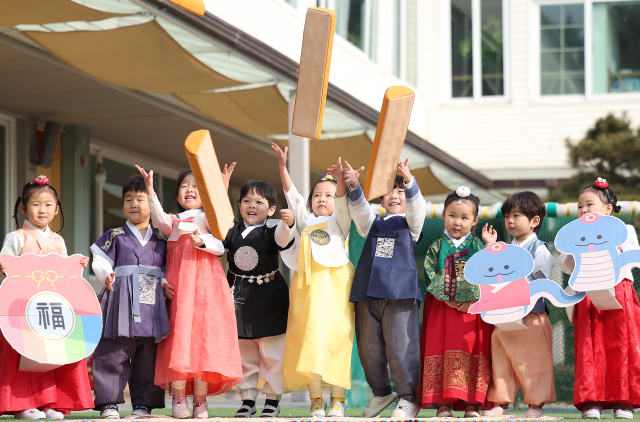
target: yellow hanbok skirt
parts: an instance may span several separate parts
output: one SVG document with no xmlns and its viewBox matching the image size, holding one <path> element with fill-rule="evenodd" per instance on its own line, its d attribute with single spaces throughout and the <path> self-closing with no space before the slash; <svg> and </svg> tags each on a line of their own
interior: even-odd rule
<svg viewBox="0 0 640 422">
<path fill-rule="evenodd" d="M 354 334 L 354 304 L 349 302 L 350 293 L 355 269 L 351 263 L 338 267 L 327 267 L 317 263 L 311 258 L 311 271 L 302 271 L 300 280 L 298 271 L 294 274 L 290 289 L 290 303 L 285 341 L 284 374 L 284 390 L 295 391 L 306 390 L 315 373 L 321 375 L 323 386 L 334 385 L 347 389 L 351 389 L 351 362 Z M 311 273 L 311 280 L 306 279 Z"/>
</svg>

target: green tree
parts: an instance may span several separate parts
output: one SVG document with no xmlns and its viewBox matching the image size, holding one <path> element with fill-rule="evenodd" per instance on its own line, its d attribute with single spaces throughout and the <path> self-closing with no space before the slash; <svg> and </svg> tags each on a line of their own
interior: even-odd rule
<svg viewBox="0 0 640 422">
<path fill-rule="evenodd" d="M 588 130 L 584 138 L 576 143 L 566 139 L 570 164 L 579 171 L 567 181 L 561 184 L 551 196 L 558 202 L 576 202 L 581 189 L 594 182 L 597 177 L 602 177 L 607 179 L 612 190 L 622 200 L 637 200 L 640 195 L 640 130 L 632 130 L 630 122 L 625 113 L 620 117 L 610 114 L 603 118 L 598 119 L 593 127 Z"/>
</svg>

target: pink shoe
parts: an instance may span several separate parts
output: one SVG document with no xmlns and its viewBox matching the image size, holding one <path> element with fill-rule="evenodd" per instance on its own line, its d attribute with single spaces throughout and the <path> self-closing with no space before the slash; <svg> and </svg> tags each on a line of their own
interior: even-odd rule
<svg viewBox="0 0 640 422">
<path fill-rule="evenodd" d="M 198 395 L 198 396 L 194 395 L 193 404 L 193 419 L 209 419 L 208 407 L 206 399 L 206 396 L 202 395 L 202 396 Z"/>
<path fill-rule="evenodd" d="M 532 418 L 539 418 L 544 416 L 542 408 L 538 406 L 530 405 L 525 415 L 525 417 Z"/>
<path fill-rule="evenodd" d="M 190 418 L 191 414 L 188 407 L 187 397 L 173 397 L 172 404 L 172 414 L 174 418 L 183 419 Z"/>
<path fill-rule="evenodd" d="M 498 405 L 496 405 L 496 406 L 489 410 L 484 411 L 481 416 L 487 416 L 491 417 L 500 416 L 505 416 L 509 415 L 509 413 L 508 409 L 505 409 Z"/>
</svg>

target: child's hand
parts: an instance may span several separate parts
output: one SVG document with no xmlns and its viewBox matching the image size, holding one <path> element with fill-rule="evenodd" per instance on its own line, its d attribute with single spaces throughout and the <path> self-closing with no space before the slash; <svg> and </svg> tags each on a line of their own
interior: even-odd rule
<svg viewBox="0 0 640 422">
<path fill-rule="evenodd" d="M 165 297 L 171 300 L 174 296 L 174 287 L 170 284 L 167 282 L 165 282 L 162 287 L 163 287 L 163 289 Z"/>
<path fill-rule="evenodd" d="M 281 209 L 280 212 L 282 221 L 290 227 L 294 226 L 295 220 L 295 219 L 293 211 L 289 209 Z"/>
<path fill-rule="evenodd" d="M 200 238 L 198 229 L 196 227 L 196 229 L 190 236 L 190 241 L 191 245 L 195 247 L 199 247 L 203 245 L 204 241 Z"/>
<path fill-rule="evenodd" d="M 459 309 L 460 303 L 458 302 L 444 300 L 445 304 L 452 308 L 457 309 Z"/>
<path fill-rule="evenodd" d="M 115 272 L 108 274 L 105 279 L 105 286 L 108 290 L 113 291 L 114 291 L 113 284 L 115 277 Z"/>
<path fill-rule="evenodd" d="M 338 183 L 344 182 L 345 179 L 344 174 L 344 170 L 342 166 L 341 159 L 339 156 L 337 164 L 332 165 L 332 167 L 327 169 L 327 173 L 325 174 L 335 177 Z"/>
<path fill-rule="evenodd" d="M 148 174 L 144 169 L 137 165 L 135 165 L 135 166 L 143 177 L 145 182 L 146 192 L 148 196 L 155 196 L 155 192 L 153 188 L 153 170 L 150 170 Z"/>
<path fill-rule="evenodd" d="M 222 176 L 225 188 L 228 192 L 230 178 L 237 163 L 232 161 L 231 165 L 227 166 L 227 164 L 225 164 L 222 172 Z"/>
<path fill-rule="evenodd" d="M 0 273 L 6 273 L 7 268 L 7 264 L 5 262 L 1 261 L 0 262 Z"/>
<path fill-rule="evenodd" d="M 80 260 L 80 264 L 83 268 L 87 268 L 89 261 L 89 257 L 85 257 L 83 256 Z"/>
<path fill-rule="evenodd" d="M 467 312 L 472 304 L 476 302 L 477 301 L 464 301 L 466 302 L 461 302 L 459 305 L 458 310 L 463 313 L 467 313 Z"/>
<path fill-rule="evenodd" d="M 412 178 L 412 176 L 408 167 L 408 160 L 407 158 L 403 164 L 400 160 L 398 167 L 398 170 L 402 176 L 403 178 L 404 183 L 407 184 L 411 182 Z"/>
<path fill-rule="evenodd" d="M 497 232 L 493 227 L 492 225 L 485 224 L 482 230 L 482 237 L 483 241 L 487 244 L 492 243 L 497 241 Z"/>
<path fill-rule="evenodd" d="M 272 144 L 272 149 L 277 153 L 278 157 L 278 161 L 279 167 L 286 167 L 286 160 L 288 152 L 288 147 L 285 147 L 284 152 L 277 144 L 273 143 Z"/>
<path fill-rule="evenodd" d="M 343 173 L 345 182 L 350 184 L 351 188 L 354 189 L 357 187 L 358 181 L 359 176 L 365 168 L 364 166 L 360 167 L 358 170 L 354 170 L 349 163 L 345 159 L 345 167 Z"/>
</svg>

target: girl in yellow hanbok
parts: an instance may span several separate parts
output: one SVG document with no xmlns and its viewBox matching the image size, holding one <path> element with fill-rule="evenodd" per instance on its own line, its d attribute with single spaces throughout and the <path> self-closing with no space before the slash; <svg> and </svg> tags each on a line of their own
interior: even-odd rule
<svg viewBox="0 0 640 422">
<path fill-rule="evenodd" d="M 278 153 L 280 174 L 289 207 L 294 211 L 298 236 L 295 246 L 282 254 L 284 262 L 295 271 L 290 288 L 290 303 L 285 341 L 284 376 L 284 388 L 290 391 L 309 390 L 311 401 L 310 417 L 318 418 L 325 417 L 326 404 L 322 398 L 322 386 L 332 386 L 332 401 L 328 417 L 344 417 L 346 390 L 351 388 L 351 358 L 354 334 L 354 306 L 349 300 L 354 271 L 348 257 L 345 242 L 350 230 L 351 220 L 347 204 L 346 189 L 341 162 L 329 169 L 326 176 L 314 185 L 307 201 L 297 191 L 291 180 L 286 167 L 287 148 L 283 151 L 273 143 L 272 148 Z"/>
</svg>

